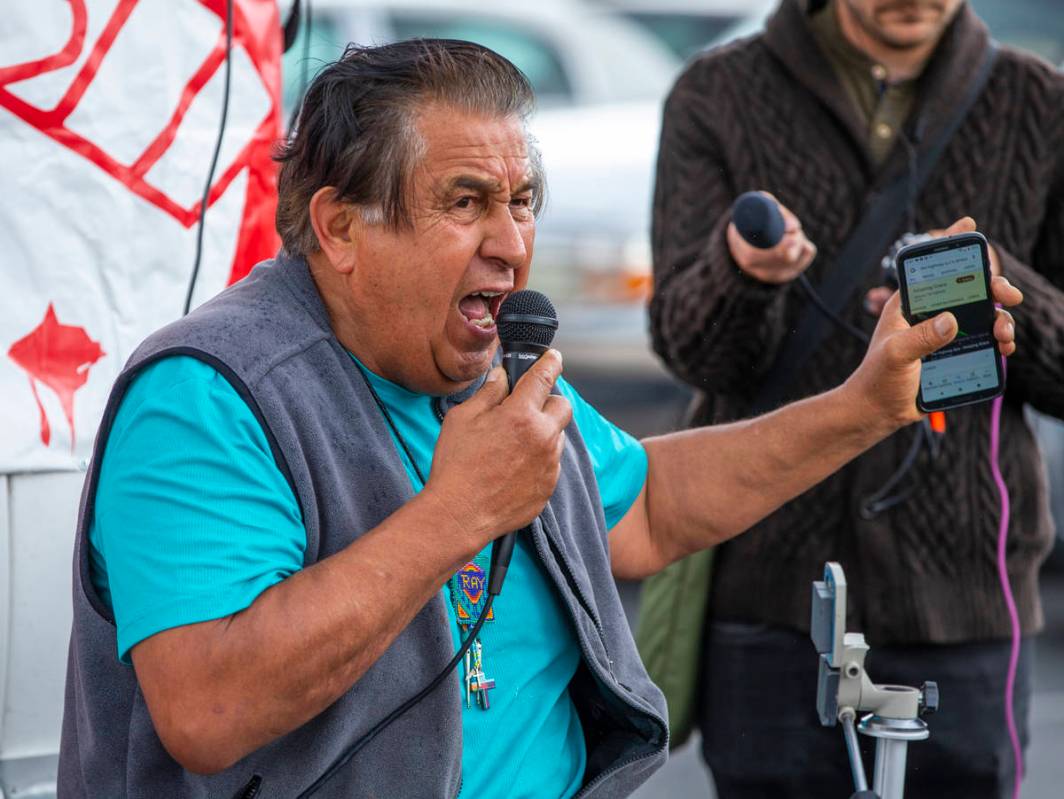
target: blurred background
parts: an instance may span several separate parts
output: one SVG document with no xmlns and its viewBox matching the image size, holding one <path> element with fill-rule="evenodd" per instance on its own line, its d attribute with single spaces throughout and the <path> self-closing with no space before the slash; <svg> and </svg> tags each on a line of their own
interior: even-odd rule
<svg viewBox="0 0 1064 799">
<path fill-rule="evenodd" d="M 533 3 L 452 0 L 314 0 L 304 5 L 304 27 L 281 61 L 281 119 L 287 123 L 307 82 L 322 64 L 338 57 L 347 43 L 376 44 L 416 36 L 470 39 L 502 53 L 526 73 L 536 90 L 539 108 L 530 126 L 544 157 L 550 191 L 547 208 L 538 225 L 532 284 L 555 300 L 561 324 L 556 344 L 565 354 L 567 379 L 609 418 L 638 437 L 677 428 L 690 398 L 688 390 L 667 375 L 649 348 L 645 307 L 651 289 L 650 208 L 662 101 L 687 59 L 703 50 L 759 31 L 775 0 L 537 0 Z M 69 616 L 69 556 L 81 473 L 73 465 L 23 476 L 8 468 L 0 498 L 0 751 L 0 799 L 53 796 Z M 1064 583 L 1064 545 L 1059 543 L 1042 574 L 1047 630 L 1038 642 L 1031 745 L 1024 796 L 1033 799 L 1059 798 L 1064 780 Z M 1001 43 L 1031 50 L 1056 65 L 1064 63 L 1064 7 L 1059 0 L 969 0 Z M 680 750 L 637 796 L 713 796 L 711 782 L 699 760 L 697 740 Z M 1049 468 L 1058 540 L 1064 530 L 1064 424 L 1031 414 Z M 196 296 L 201 300 L 225 284 L 228 265 L 222 262 Z M 638 615 L 638 584 L 622 584 L 620 590 L 633 625 Z M 211 156 L 209 136 L 188 157 L 195 176 Z M 0 22 L 0 51 L 19 31 Z M 282 0 L 276 9 L 283 22 L 293 4 Z M 104 349 L 119 357 L 122 349 L 105 344 Z M 168 309 L 155 326 L 176 315 Z M 213 233 L 208 230 L 208 271 Z"/>
</svg>

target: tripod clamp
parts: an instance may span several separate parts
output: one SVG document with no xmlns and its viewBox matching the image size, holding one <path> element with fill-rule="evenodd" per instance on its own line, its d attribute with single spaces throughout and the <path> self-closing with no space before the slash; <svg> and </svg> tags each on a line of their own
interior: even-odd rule
<svg viewBox="0 0 1064 799">
<path fill-rule="evenodd" d="M 846 613 L 846 580 L 841 564 L 829 562 L 825 565 L 824 580 L 812 583 L 811 637 L 819 655 L 817 710 L 821 724 L 830 728 L 841 722 L 856 790 L 851 799 L 902 799 L 908 743 L 929 738 L 928 725 L 919 717 L 934 713 L 940 703 L 936 683 L 926 682 L 919 688 L 905 686 L 873 684 L 864 667 L 869 647 L 861 633 L 845 633 Z M 869 791 L 858 743 L 857 732 L 877 739 L 873 792 Z M 867 713 L 857 722 L 857 713 Z"/>
</svg>

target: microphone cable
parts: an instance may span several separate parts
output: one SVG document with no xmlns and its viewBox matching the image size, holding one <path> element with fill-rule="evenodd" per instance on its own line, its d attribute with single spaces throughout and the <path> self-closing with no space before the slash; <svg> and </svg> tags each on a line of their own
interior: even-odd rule
<svg viewBox="0 0 1064 799">
<path fill-rule="evenodd" d="M 914 438 L 908 451 L 894 471 L 883 483 L 879 489 L 861 500 L 858 511 L 863 519 L 870 520 L 882 513 L 906 501 L 916 488 L 911 484 L 894 494 L 890 493 L 902 480 L 915 465 L 925 442 L 932 461 L 937 460 L 940 451 L 944 428 L 941 421 L 936 425 L 933 417 L 925 417 L 921 422 L 921 429 Z M 922 140 L 925 120 L 922 114 L 911 126 L 912 139 L 903 126 L 898 137 L 906 151 L 908 192 L 906 212 L 907 230 L 916 230 L 917 181 L 919 166 L 917 144 Z M 804 272 L 798 277 L 798 282 L 808 297 L 820 311 L 839 327 L 867 346 L 870 342 L 870 336 L 837 314 L 827 306 Z M 897 288 L 896 278 L 892 286 Z"/>
<path fill-rule="evenodd" d="M 868 346 L 870 340 L 870 336 L 834 312 L 824 301 L 804 272 L 798 278 L 798 282 L 808 297 L 817 307 L 820 311 L 839 327 Z"/>
<path fill-rule="evenodd" d="M 289 19 L 285 24 L 286 40 L 286 52 L 295 42 L 295 28 L 302 27 L 302 42 L 301 74 L 299 90 L 289 118 L 286 134 L 286 139 L 290 139 L 295 131 L 301 111 L 303 101 L 309 81 L 310 37 L 311 39 L 313 15 L 311 0 L 295 0 Z M 301 8 L 304 19 L 300 21 Z M 291 41 L 287 39 L 291 34 Z"/>
<path fill-rule="evenodd" d="M 936 438 L 939 434 L 934 431 L 928 418 L 923 418 L 906 454 L 900 464 L 890 476 L 884 480 L 879 489 L 861 499 L 858 511 L 862 519 L 869 520 L 907 500 L 913 493 L 915 486 L 910 484 L 895 493 L 891 493 L 914 466 L 925 443 L 927 444 L 933 460 L 938 456 L 940 443 Z"/>
<path fill-rule="evenodd" d="M 224 74 L 224 83 L 221 118 L 215 145 L 202 196 L 197 232 L 194 262 L 182 315 L 189 313 L 201 263 L 203 247 L 203 237 L 209 194 L 224 138 L 230 101 L 232 32 L 233 28 L 233 0 L 226 0 Z"/>
<path fill-rule="evenodd" d="M 461 647 L 449 663 L 420 691 L 390 713 L 350 746 L 306 789 L 298 795 L 296 799 L 305 799 L 313 795 L 338 773 L 354 756 L 380 733 L 436 689 L 439 685 L 457 666 L 472 645 L 489 615 L 495 595 L 490 593 L 475 624 Z"/>
</svg>

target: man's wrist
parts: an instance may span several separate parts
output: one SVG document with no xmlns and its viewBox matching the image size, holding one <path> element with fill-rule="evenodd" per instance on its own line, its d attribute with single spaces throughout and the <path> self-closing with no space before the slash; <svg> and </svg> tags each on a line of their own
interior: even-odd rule
<svg viewBox="0 0 1064 799">
<path fill-rule="evenodd" d="M 402 508 L 415 517 L 418 528 L 426 531 L 434 544 L 446 553 L 446 559 L 457 569 L 473 558 L 490 540 L 490 533 L 484 524 L 467 516 L 460 505 L 453 502 L 427 485 Z"/>
<path fill-rule="evenodd" d="M 822 395 L 832 405 L 824 411 L 834 414 L 848 438 L 852 438 L 854 445 L 866 450 L 886 438 L 908 423 L 884 412 L 852 378 L 846 380 L 843 384 Z"/>
</svg>

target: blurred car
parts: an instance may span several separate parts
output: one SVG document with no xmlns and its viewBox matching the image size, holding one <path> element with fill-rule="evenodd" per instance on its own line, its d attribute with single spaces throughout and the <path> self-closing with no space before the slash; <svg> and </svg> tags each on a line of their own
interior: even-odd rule
<svg viewBox="0 0 1064 799">
<path fill-rule="evenodd" d="M 304 78 L 325 62 L 336 59 L 348 43 L 379 44 L 414 37 L 458 38 L 478 42 L 504 55 L 526 74 L 535 90 L 540 108 L 568 107 L 635 100 L 656 100 L 663 96 L 679 65 L 665 46 L 637 26 L 597 6 L 567 0 L 541 0 L 535 4 L 486 4 L 470 0 L 313 0 L 310 36 L 305 40 L 303 32 L 281 62 L 286 107 L 292 108 Z"/>
<path fill-rule="evenodd" d="M 711 44 L 729 38 L 728 33 L 738 24 L 752 19 L 760 20 L 777 5 L 777 0 L 603 0 L 622 17 L 635 21 L 662 41 L 680 58 L 685 59 Z"/>
</svg>

